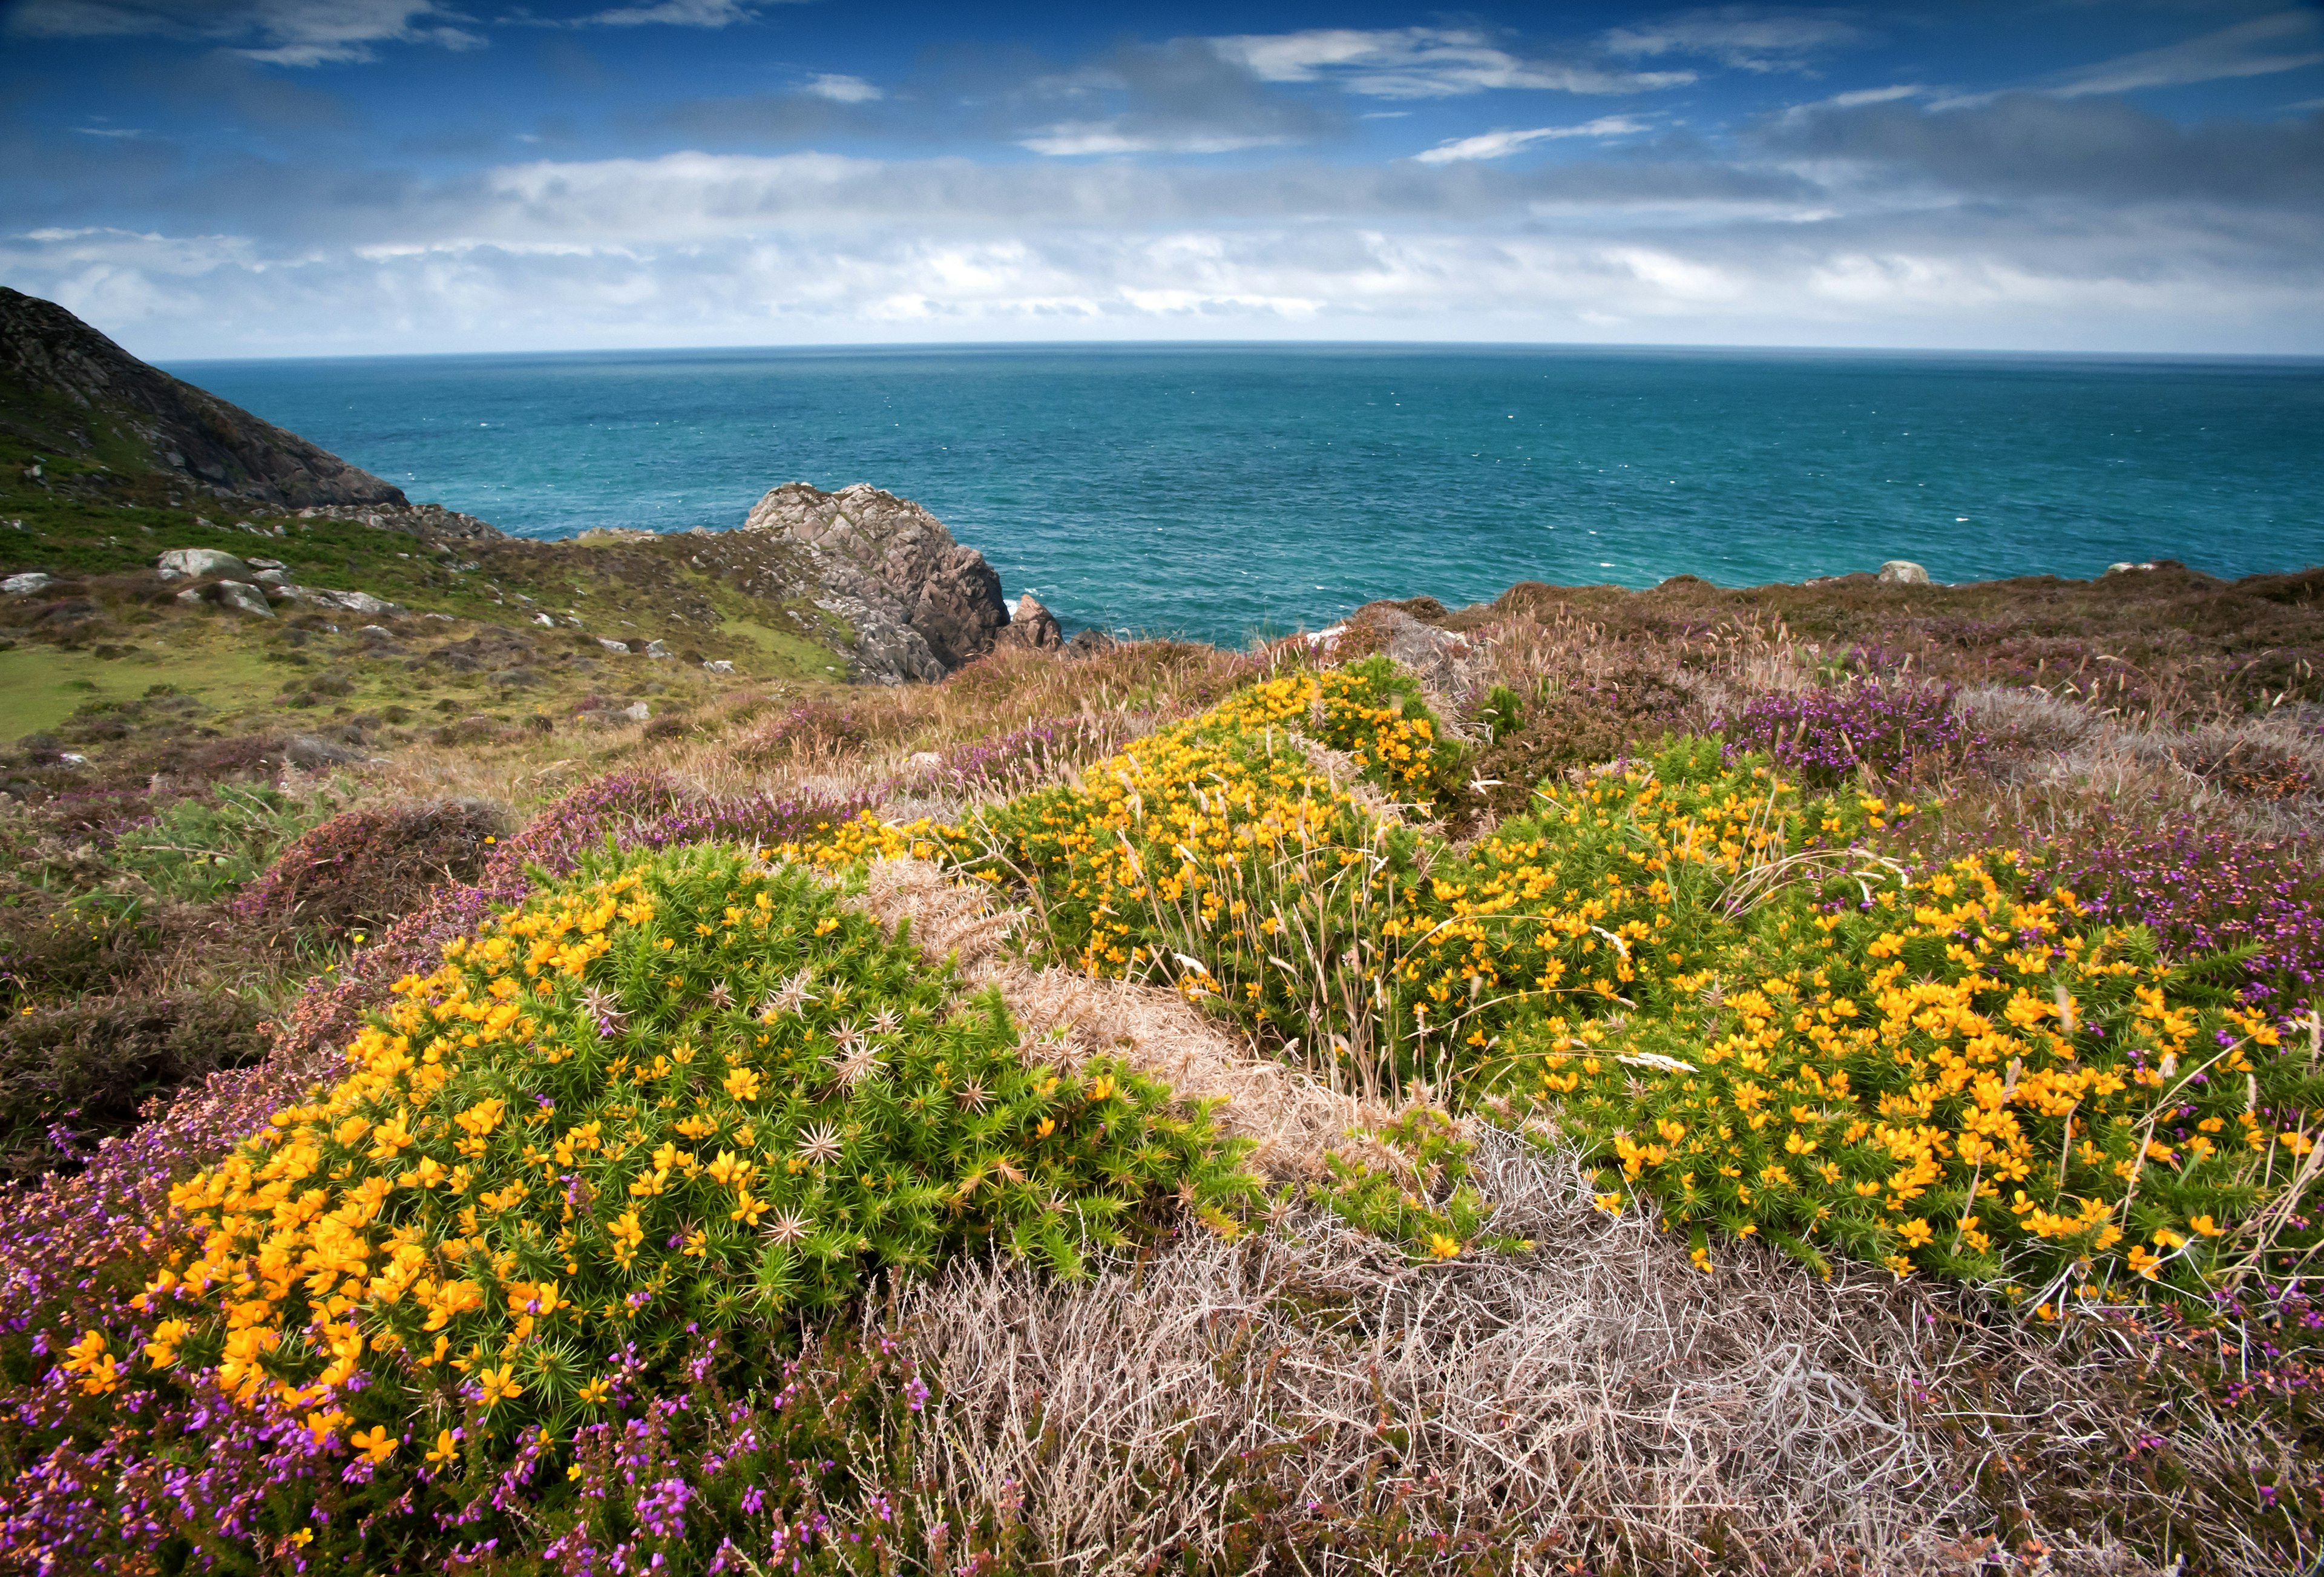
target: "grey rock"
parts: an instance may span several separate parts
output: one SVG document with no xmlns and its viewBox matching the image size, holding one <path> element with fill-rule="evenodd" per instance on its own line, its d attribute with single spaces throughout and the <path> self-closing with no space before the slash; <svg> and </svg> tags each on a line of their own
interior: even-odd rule
<svg viewBox="0 0 2324 1577">
<path fill-rule="evenodd" d="M 642 701 L 639 701 L 623 709 L 621 715 L 631 721 L 641 723 L 650 720 L 651 714 L 649 705 Z"/>
<path fill-rule="evenodd" d="M 1056 650 L 1063 647 L 1064 640 L 1059 623 L 1053 614 L 1028 592 L 1021 595 L 1012 609 L 1010 622 L 999 633 L 995 645 L 1036 650 Z"/>
<path fill-rule="evenodd" d="M 60 584 L 60 578 L 42 572 L 26 572 L 11 576 L 0 581 L 0 594 L 14 596 L 32 596 L 41 595 L 52 586 Z"/>
<path fill-rule="evenodd" d="M 284 743 L 285 758 L 292 764 L 306 770 L 318 770 L 330 766 L 350 764 L 363 759 L 358 752 L 314 734 L 291 735 Z"/>
<path fill-rule="evenodd" d="M 236 612 L 271 618 L 274 615 L 264 591 L 256 586 L 242 581 L 224 580 L 216 583 L 213 588 L 217 603 L 222 606 Z"/>
<path fill-rule="evenodd" d="M 533 622 L 538 625 L 552 628 L 556 626 L 556 620 L 549 614 L 537 613 L 533 617 Z"/>
<path fill-rule="evenodd" d="M 258 569 L 252 578 L 258 584 L 272 586 L 282 586 L 289 584 L 289 578 L 286 571 L 278 567 Z"/>
<path fill-rule="evenodd" d="M 245 561 L 255 569 L 281 571 L 288 567 L 283 562 L 258 557 L 250 557 Z"/>
<path fill-rule="evenodd" d="M 628 643 L 601 637 L 597 639 L 597 645 L 610 652 L 624 655 L 630 654 L 632 650 Z"/>
<path fill-rule="evenodd" d="M 254 572 L 250 565 L 236 556 L 211 549 L 191 548 L 169 550 L 160 555 L 158 564 L 160 577 L 164 581 L 210 576 L 221 576 L 247 581 Z"/>
<path fill-rule="evenodd" d="M 1110 633 L 1091 626 L 1081 631 L 1065 643 L 1065 650 L 1072 655 L 1084 657 L 1092 656 L 1114 648 L 1118 643 Z"/>
<path fill-rule="evenodd" d="M 650 659 L 664 659 L 673 658 L 675 654 L 663 641 L 657 639 L 649 641 L 645 648 L 645 654 Z"/>
<path fill-rule="evenodd" d="M 2124 561 L 2109 565 L 2104 573 L 2108 576 L 2135 572 L 2153 570 L 2157 566 L 2152 561 L 2135 562 Z"/>
<path fill-rule="evenodd" d="M 887 625 L 908 626 L 942 671 L 950 671 L 988 650 L 1010 622 L 998 576 L 977 550 L 961 546 L 936 517 L 920 506 L 862 483 L 829 493 L 803 483 L 789 483 L 770 490 L 752 508 L 743 528 L 809 550 L 826 595 L 817 604 L 860 603 L 862 612 L 846 616 L 858 635 L 857 666 L 867 677 L 887 679 L 929 677 L 910 666 L 914 645 Z"/>
<path fill-rule="evenodd" d="M 1927 586 L 1932 584 L 1930 576 L 1924 567 L 1914 561 L 1897 559 L 1884 562 L 1878 568 L 1877 578 L 1880 583 L 1897 585 Z"/>
<path fill-rule="evenodd" d="M 734 664 L 729 659 L 706 659 L 703 665 L 706 670 L 715 673 L 730 675 L 735 672 Z"/>
<path fill-rule="evenodd" d="M 324 589 L 286 585 L 281 588 L 287 599 L 307 604 L 337 609 L 371 616 L 391 613 L 401 611 L 397 605 L 364 592 Z"/>
</svg>

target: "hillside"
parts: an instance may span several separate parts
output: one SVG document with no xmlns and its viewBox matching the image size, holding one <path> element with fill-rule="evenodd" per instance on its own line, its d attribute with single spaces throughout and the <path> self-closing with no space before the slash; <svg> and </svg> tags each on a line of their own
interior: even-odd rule
<svg viewBox="0 0 2324 1577">
<path fill-rule="evenodd" d="M 470 745 L 545 729 L 595 732 L 687 715 L 726 696 L 778 686 L 933 679 L 989 649 L 1010 623 L 997 575 L 920 508 L 866 486 L 833 495 L 797 483 L 775 490 L 738 530 L 666 537 L 641 531 L 599 532 L 567 543 L 513 540 L 475 518 L 420 503 L 321 449 L 139 362 L 52 303 L 0 291 L 0 736 L 145 774 L 192 736 L 280 749 L 290 736 L 323 742 L 303 751 L 337 758 L 455 735 Z M 158 561 L 182 549 L 228 555 L 242 585 L 274 586 L 221 603 L 220 575 L 170 580 Z"/>
</svg>

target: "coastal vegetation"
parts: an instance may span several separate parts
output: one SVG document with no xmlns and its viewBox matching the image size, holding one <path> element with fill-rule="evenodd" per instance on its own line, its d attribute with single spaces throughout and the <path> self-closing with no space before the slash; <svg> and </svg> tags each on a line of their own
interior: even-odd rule
<svg viewBox="0 0 2324 1577">
<path fill-rule="evenodd" d="M 1962 639 L 1960 607 L 2026 597 L 2018 587 L 1517 592 L 1479 610 L 1381 605 L 1335 636 L 1237 654 L 1151 641 L 1082 656 L 1001 650 L 933 687 L 761 689 L 656 736 L 644 723 L 154 787 L 86 768 L 80 793 L 19 788 L 10 948 L 15 1188 L 7 1200 L 8 1560 L 35 1570 L 1246 1570 L 1264 1560 L 1342 1570 L 2283 1570 L 2314 1553 L 2318 948 L 2312 605 L 2165 570 L 2042 592 L 2046 614 Z M 2208 605 L 2272 625 L 2294 657 L 2263 698 L 2153 616 Z M 2179 664 L 2094 659 L 2176 642 Z"/>
<path fill-rule="evenodd" d="M 512 544 L 144 369 L 151 407 L 195 410 L 172 455 L 322 504 L 222 492 L 153 458 L 170 432 L 42 396 L 1 405 L 0 532 L 10 743 L 0 764 L 0 1569 L 30 1572 L 2280 1572 L 2324 1559 L 2318 1289 L 2324 1165 L 2323 569 L 2224 584 L 2173 566 L 1956 587 L 1857 575 L 1801 586 L 1514 587 L 1491 604 L 1371 604 L 1333 630 L 1235 650 L 1062 632 L 1003 607 L 991 570 L 899 499 L 786 485 L 721 538 Z M 913 593 L 826 565 L 853 591 L 798 604 L 798 566 L 914 538 Z"/>
</svg>

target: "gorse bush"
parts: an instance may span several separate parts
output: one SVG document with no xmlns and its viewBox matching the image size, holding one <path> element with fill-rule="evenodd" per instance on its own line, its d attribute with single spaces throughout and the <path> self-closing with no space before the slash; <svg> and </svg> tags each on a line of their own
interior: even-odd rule
<svg viewBox="0 0 2324 1577">
<path fill-rule="evenodd" d="M 2063 1292 L 2095 1297 L 2142 1280 L 2199 1297 L 2246 1277 L 2281 1275 L 2306 1259 L 2318 1240 L 2298 1208 L 2324 1092 L 2310 1053 L 2286 1050 L 2276 1029 L 2209 981 L 2218 966 L 2170 967 L 2158 959 L 2151 933 L 2092 923 L 2069 891 L 2030 892 L 2024 857 L 2005 851 L 1907 882 L 1858 857 L 1765 856 L 1815 823 L 1830 836 L 1848 820 L 1777 792 L 1753 822 L 1719 885 L 1686 881 L 1669 841 L 1641 867 L 1672 900 L 1651 922 L 1624 921 L 1625 955 L 1595 986 L 1604 1001 L 1578 1025 L 1554 1016 L 1511 1038 L 1508 1068 L 1517 1093 L 1554 1107 L 1565 1132 L 1602 1162 L 1608 1207 L 1638 1195 L 1707 1248 L 1706 1229 L 1765 1236 L 1819 1267 L 1825 1244 L 1855 1257 L 2027 1294 L 2052 1309 Z M 1642 844 L 1686 822 L 1660 817 L 1687 762 L 1674 751 L 1658 766 L 1601 779 L 1591 822 Z M 1866 799 L 1864 825 L 1900 808 Z"/>
<path fill-rule="evenodd" d="M 617 1385 L 650 1388 L 704 1331 L 751 1362 L 779 1349 L 788 1317 L 848 1300 L 874 1269 L 922 1270 L 955 1248 L 982 1242 L 1075 1276 L 1089 1248 L 1121 1245 L 1141 1201 L 1176 1193 L 1225 1230 L 1257 1186 L 1203 1115 L 1174 1113 L 1166 1090 L 1100 1058 L 1072 1073 L 1028 1062 L 998 997 L 972 999 L 805 872 L 705 845 L 587 873 L 447 947 L 440 969 L 397 982 L 393 1005 L 351 1047 L 352 1072 L 171 1195 L 194 1244 L 174 1253 L 138 1301 L 153 1323 L 141 1350 L 123 1351 L 94 1331 L 73 1346 L 61 1369 L 85 1397 L 169 1387 L 301 1420 L 318 1446 L 427 1477 L 541 1451 L 611 1412 Z"/>
</svg>

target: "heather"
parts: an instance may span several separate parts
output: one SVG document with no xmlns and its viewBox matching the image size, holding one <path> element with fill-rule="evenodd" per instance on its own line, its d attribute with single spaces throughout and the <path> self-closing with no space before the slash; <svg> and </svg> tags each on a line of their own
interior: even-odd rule
<svg viewBox="0 0 2324 1577">
<path fill-rule="evenodd" d="M 389 817 L 476 792 L 528 807 L 391 922 L 311 926 L 313 981 L 273 1011 L 260 1069 L 136 1074 L 153 1117 L 6 1200 L 9 1558 L 80 1549 L 106 1569 L 525 1571 L 1482 1570 L 2294 1570 L 2319 1547 L 2313 1190 L 2324 1096 L 2315 1072 L 2312 712 L 2296 664 L 2259 689 L 2167 629 L 2198 605 L 2298 647 L 2306 604 L 2153 576 L 2107 613 L 2084 597 L 1996 588 L 1975 620 L 1945 608 L 1955 592 L 1677 587 L 1621 598 L 1536 588 L 1426 623 L 1469 637 L 1397 661 L 1300 641 L 1240 655 L 1137 643 L 1084 657 L 998 652 L 940 686 L 773 697 L 544 781 L 391 779 L 289 848 L 367 859 Z M 1267 1131 L 1271 1100 L 1333 1114 L 1247 1157 L 1222 1133 Z M 341 880 L 304 852 L 238 881 L 242 894 Z M 1208 1073 L 1153 1034 L 1162 1002 L 1207 1026 Z M 564 761 L 556 737 L 521 748 L 528 774 Z"/>
</svg>

